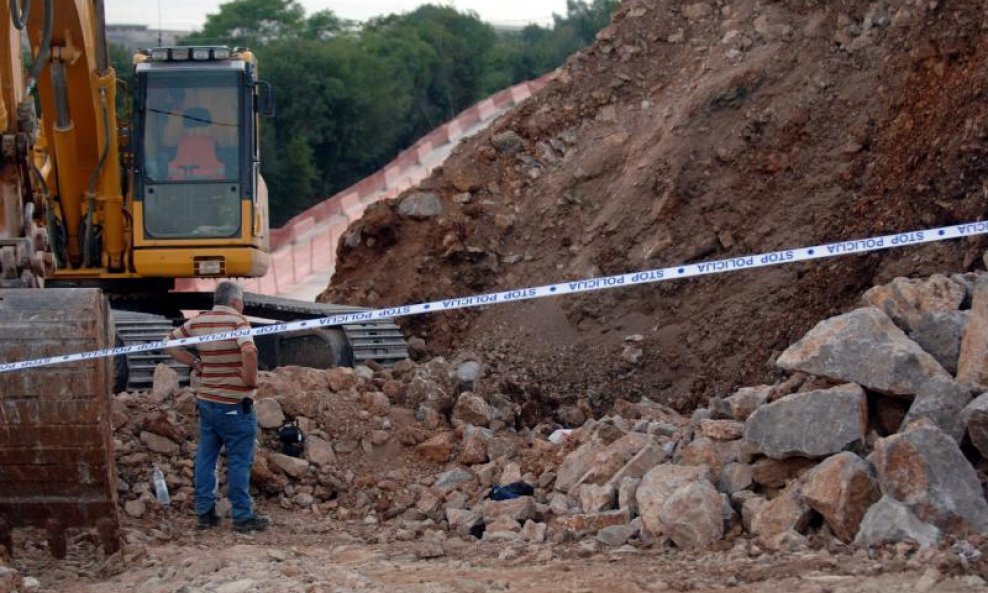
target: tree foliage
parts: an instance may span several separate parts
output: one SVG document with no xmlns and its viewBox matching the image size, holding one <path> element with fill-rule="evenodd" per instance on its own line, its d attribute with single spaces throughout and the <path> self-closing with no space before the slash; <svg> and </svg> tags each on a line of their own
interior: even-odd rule
<svg viewBox="0 0 988 593">
<path fill-rule="evenodd" d="M 297 0 L 231 0 L 210 16 L 202 29 L 183 40 L 188 44 L 221 44 L 252 47 L 258 58 L 260 74 L 277 89 L 278 107 L 276 119 L 262 123 L 262 167 L 271 195 L 272 225 L 277 226 L 308 207 L 375 171 L 420 137 L 488 95 L 516 83 L 535 78 L 559 66 L 569 55 L 591 42 L 599 29 L 606 25 L 619 0 L 568 0 L 566 16 L 555 15 L 553 28 L 530 26 L 518 31 L 498 31 L 472 13 L 464 13 L 447 6 L 425 5 L 410 13 L 380 17 L 359 25 L 341 20 L 328 9 L 307 16 Z"/>
<path fill-rule="evenodd" d="M 232 46 L 259 47 L 272 41 L 291 39 L 302 35 L 305 30 L 307 21 L 303 7 L 294 0 L 235 0 L 221 5 L 218 13 L 209 15 L 203 29 L 190 35 L 187 39 L 188 44 L 208 44 L 225 43 Z"/>
</svg>

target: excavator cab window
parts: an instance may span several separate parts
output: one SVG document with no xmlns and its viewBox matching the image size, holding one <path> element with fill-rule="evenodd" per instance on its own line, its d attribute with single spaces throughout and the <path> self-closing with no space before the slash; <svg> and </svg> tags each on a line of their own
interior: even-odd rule
<svg viewBox="0 0 988 593">
<path fill-rule="evenodd" d="M 249 148 L 243 144 L 254 135 L 244 108 L 252 112 L 243 71 L 234 68 L 212 69 L 171 66 L 142 72 L 140 111 L 143 116 L 138 128 L 143 135 L 140 145 L 139 165 L 144 213 L 144 231 L 149 238 L 169 239 L 206 238 L 228 238 L 240 235 L 242 223 L 241 203 L 244 187 L 250 183 L 243 173 L 249 170 Z"/>
</svg>

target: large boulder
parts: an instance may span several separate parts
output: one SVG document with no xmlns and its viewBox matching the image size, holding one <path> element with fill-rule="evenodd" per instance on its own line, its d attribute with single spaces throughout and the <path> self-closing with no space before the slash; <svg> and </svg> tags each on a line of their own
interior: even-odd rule
<svg viewBox="0 0 988 593">
<path fill-rule="evenodd" d="M 961 420 L 962 428 L 967 432 L 973 445 L 976 447 L 983 457 L 988 458 L 988 393 L 984 393 L 979 396 L 969 403 L 961 412 Z"/>
<path fill-rule="evenodd" d="M 639 477 L 648 469 L 663 459 L 664 455 L 660 449 L 653 450 L 637 460 L 636 456 L 649 446 L 654 444 L 654 437 L 641 433 L 627 433 L 598 451 L 586 465 L 581 466 L 585 471 L 569 488 L 585 483 L 601 485 L 607 482 L 620 473 L 620 477 Z M 563 485 L 568 484 L 570 477 L 568 471 L 570 467 L 561 468 L 557 480 L 557 489 L 563 490 Z M 634 466 L 626 468 L 631 460 L 636 460 Z"/>
<path fill-rule="evenodd" d="M 971 311 L 959 311 L 935 312 L 925 313 L 909 334 L 909 337 L 935 358 L 944 368 L 947 372 L 953 375 L 958 372 L 958 362 L 962 341 Z"/>
<path fill-rule="evenodd" d="M 753 473 L 752 466 L 744 463 L 733 462 L 727 464 L 721 471 L 718 477 L 717 485 L 719 490 L 729 495 L 750 488 L 753 481 Z"/>
<path fill-rule="evenodd" d="M 514 130 L 505 130 L 494 135 L 491 140 L 491 144 L 501 153 L 508 155 L 513 155 L 524 150 L 524 140 Z"/>
<path fill-rule="evenodd" d="M 317 436 L 311 435 L 305 439 L 305 459 L 320 466 L 328 466 L 335 465 L 337 461 L 336 456 L 331 443 Z"/>
<path fill-rule="evenodd" d="M 454 427 L 459 427 L 469 425 L 484 427 L 489 426 L 491 422 L 493 413 L 491 406 L 480 396 L 470 392 L 464 392 L 457 399 L 451 415 L 451 421 Z"/>
<path fill-rule="evenodd" d="M 151 396 L 152 400 L 159 403 L 163 402 L 169 397 L 175 394 L 180 388 L 178 373 L 166 364 L 160 363 L 155 366 L 152 385 Z"/>
<path fill-rule="evenodd" d="M 595 441 L 588 441 L 569 453 L 564 459 L 558 470 L 555 485 L 556 491 L 567 492 L 579 482 L 580 478 L 585 475 L 596 458 L 607 446 L 602 443 Z"/>
<path fill-rule="evenodd" d="M 622 509 L 589 514 L 581 514 L 562 516 L 556 519 L 557 524 L 580 535 L 594 534 L 611 526 L 628 524 L 631 520 L 630 511 L 626 508 Z"/>
<path fill-rule="evenodd" d="M 857 533 L 860 522 L 871 505 L 881 497 L 873 469 L 868 462 L 849 452 L 842 452 L 828 458 L 804 475 L 802 479 L 801 493 L 805 502 L 814 510 L 821 514 L 836 536 L 846 542 L 852 541 Z"/>
<path fill-rule="evenodd" d="M 357 381 L 357 377 L 353 369 L 349 367 L 333 367 L 326 372 L 326 381 L 329 388 L 333 391 L 339 393 L 347 391 L 356 386 Z"/>
<path fill-rule="evenodd" d="M 962 339 L 958 362 L 957 377 L 959 383 L 988 386 L 988 277 L 982 276 L 976 280 L 969 319 Z"/>
<path fill-rule="evenodd" d="M 921 387 L 901 424 L 902 429 L 921 418 L 926 418 L 957 441 L 960 442 L 963 437 L 965 430 L 962 413 L 965 408 L 972 400 L 972 395 L 969 388 L 950 379 L 943 379 L 937 378 L 928 382 Z"/>
<path fill-rule="evenodd" d="M 483 518 L 481 514 L 477 512 L 465 509 L 459 509 L 446 507 L 445 511 L 447 520 L 450 528 L 462 536 L 467 535 L 474 527 L 483 522 Z"/>
<path fill-rule="evenodd" d="M 276 395 L 275 398 L 281 407 L 285 415 L 295 418 L 299 417 L 314 418 L 319 418 L 324 410 L 329 411 L 327 394 L 323 392 L 311 391 L 300 391 L 295 385 Z"/>
<path fill-rule="evenodd" d="M 617 498 L 619 509 L 627 509 L 633 515 L 638 515 L 638 510 L 636 496 L 637 490 L 641 482 L 641 478 L 623 478 L 618 485 Z"/>
<path fill-rule="evenodd" d="M 482 364 L 478 360 L 467 359 L 457 364 L 455 368 L 457 379 L 459 383 L 459 388 L 468 391 L 476 391 L 483 368 Z"/>
<path fill-rule="evenodd" d="M 376 391 L 372 392 L 366 392 L 363 397 L 364 404 L 369 412 L 377 416 L 384 417 L 388 416 L 391 407 L 391 403 L 387 394 L 381 391 Z"/>
<path fill-rule="evenodd" d="M 482 508 L 483 516 L 486 523 L 491 523 L 499 519 L 509 518 L 523 524 L 526 520 L 534 518 L 536 514 L 536 506 L 533 498 L 529 496 L 523 496 L 518 498 L 499 501 L 489 500 L 485 501 Z"/>
<path fill-rule="evenodd" d="M 275 369 L 275 373 L 283 377 L 291 383 L 296 391 L 317 393 L 323 395 L 330 389 L 329 378 L 331 371 L 307 367 L 297 366 L 283 366 Z"/>
<path fill-rule="evenodd" d="M 638 487 L 635 495 L 639 514 L 642 519 L 644 529 L 653 534 L 663 533 L 663 525 L 661 517 L 661 510 L 666 501 L 676 490 L 693 482 L 700 481 L 710 481 L 710 469 L 705 466 L 659 465 L 646 473 Z"/>
<path fill-rule="evenodd" d="M 762 386 L 746 387 L 741 388 L 730 396 L 723 399 L 720 407 L 723 414 L 732 418 L 738 421 L 744 421 L 760 406 L 767 403 L 773 386 L 763 385 Z"/>
<path fill-rule="evenodd" d="M 441 463 L 446 461 L 452 456 L 454 447 L 454 433 L 450 432 L 446 432 L 438 434 L 416 446 L 416 452 L 424 458 L 430 461 Z"/>
<path fill-rule="evenodd" d="M 434 487 L 444 494 L 460 489 L 469 487 L 477 481 L 477 475 L 470 471 L 459 467 L 455 467 L 436 476 Z"/>
<path fill-rule="evenodd" d="M 696 438 L 676 452 L 676 459 L 680 464 L 689 465 L 705 465 L 710 467 L 712 473 L 716 475 L 729 463 L 740 461 L 745 462 L 750 461 L 751 457 L 758 453 L 756 446 L 749 442 L 741 440 L 725 441 L 717 441 L 701 436 Z"/>
<path fill-rule="evenodd" d="M 667 456 L 663 448 L 657 444 L 649 443 L 628 461 L 624 466 L 611 476 L 607 483 L 616 485 L 627 479 L 639 479 L 654 467 L 665 461 Z"/>
<path fill-rule="evenodd" d="M 181 449 L 179 444 L 169 438 L 147 431 L 142 431 L 139 437 L 141 441 L 150 451 L 171 457 L 177 456 Z"/>
<path fill-rule="evenodd" d="M 935 312 L 949 312 L 958 310 L 966 295 L 966 289 L 943 274 L 934 274 L 928 278 L 920 279 L 896 278 L 891 283 L 874 287 L 865 292 L 862 298 L 865 303 L 882 310 L 900 327 L 906 330 L 917 328 L 924 314 Z"/>
<path fill-rule="evenodd" d="M 416 220 L 424 220 L 440 216 L 443 212 L 443 206 L 440 198 L 437 194 L 430 192 L 415 192 L 406 196 L 399 202 L 398 209 L 399 215 Z"/>
<path fill-rule="evenodd" d="M 277 397 L 282 394 L 291 392 L 294 388 L 286 378 L 272 372 L 262 371 L 258 373 L 258 386 L 256 392 L 255 399 L 260 400 Z"/>
<path fill-rule="evenodd" d="M 437 357 L 415 368 L 405 388 L 404 401 L 396 402 L 412 409 L 417 409 L 421 404 L 444 414 L 448 413 L 453 407 L 457 384 L 455 370 L 443 357 Z"/>
<path fill-rule="evenodd" d="M 925 523 L 916 517 L 906 505 L 888 496 L 883 496 L 878 502 L 870 507 L 862 520 L 854 543 L 859 546 L 867 547 L 904 542 L 914 542 L 922 548 L 932 548 L 938 545 L 943 535 L 935 526 Z"/>
<path fill-rule="evenodd" d="M 584 513 L 591 514 L 613 509 L 616 505 L 617 499 L 617 491 L 615 485 L 610 483 L 603 485 L 585 484 L 581 485 L 578 489 L 580 505 Z"/>
<path fill-rule="evenodd" d="M 751 520 L 750 528 L 752 534 L 758 536 L 763 543 L 771 541 L 781 534 L 791 531 L 800 532 L 806 528 L 811 518 L 811 510 L 798 491 L 798 483 L 794 482 L 775 497 L 759 507 Z"/>
<path fill-rule="evenodd" d="M 949 378 L 948 374 L 934 358 L 906 336 L 885 313 L 875 307 L 866 307 L 820 322 L 800 340 L 784 351 L 777 361 L 778 366 L 789 371 L 800 371 L 838 381 L 854 382 L 874 391 L 891 395 L 914 395 L 927 380 L 936 377 Z"/>
<path fill-rule="evenodd" d="M 877 441 L 871 458 L 876 469 L 882 493 L 903 503 L 921 520 L 932 524 L 945 531 L 959 531 L 968 529 L 988 534 L 988 506 L 974 469 L 964 456 L 955 440 L 938 428 L 930 424 L 912 425 L 909 430 Z"/>
<path fill-rule="evenodd" d="M 489 444 L 493 438 L 493 433 L 489 429 L 471 426 L 466 426 L 463 432 L 463 443 L 460 451 L 459 458 L 460 462 L 469 465 L 484 463 L 488 461 L 488 450 Z"/>
<path fill-rule="evenodd" d="M 846 384 L 829 389 L 793 394 L 769 404 L 759 407 L 747 420 L 744 427 L 744 438 L 756 445 L 761 452 L 770 457 L 778 459 L 797 456 L 804 457 L 823 457 L 845 450 L 860 447 L 864 441 L 867 425 L 867 400 L 864 392 L 858 385 Z"/>
<path fill-rule="evenodd" d="M 741 439 L 743 432 L 743 425 L 740 421 L 717 419 L 705 419 L 700 421 L 699 429 L 701 434 L 710 439 L 720 441 L 727 441 Z"/>
<path fill-rule="evenodd" d="M 581 478 L 581 482 L 599 484 L 606 483 L 630 461 L 645 448 L 655 443 L 654 438 L 647 434 L 631 432 L 621 437 L 610 444 L 596 458 L 586 474 Z"/>
<path fill-rule="evenodd" d="M 169 411 L 164 413 L 158 412 L 154 412 L 145 418 L 141 424 L 142 428 L 147 431 L 167 438 L 178 443 L 185 442 L 187 435 L 184 425 L 178 422 L 178 420 L 172 412 Z"/>
<path fill-rule="evenodd" d="M 660 507 L 658 517 L 662 526 L 662 532 L 672 540 L 678 547 L 686 549 L 704 549 L 724 537 L 723 498 L 707 480 L 697 480 L 684 485 L 672 493 Z"/>
<path fill-rule="evenodd" d="M 286 455 L 279 453 L 272 453 L 268 456 L 271 463 L 280 469 L 286 474 L 297 479 L 303 477 L 308 471 L 310 464 L 307 460 Z"/>
<path fill-rule="evenodd" d="M 261 429 L 272 429 L 279 428 L 283 424 L 285 417 L 280 403 L 275 398 L 257 399 L 254 407 L 258 425 Z"/>
</svg>

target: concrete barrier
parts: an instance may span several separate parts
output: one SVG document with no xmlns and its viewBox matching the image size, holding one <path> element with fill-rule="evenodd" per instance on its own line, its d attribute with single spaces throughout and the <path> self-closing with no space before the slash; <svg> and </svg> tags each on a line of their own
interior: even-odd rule
<svg viewBox="0 0 988 593">
<path fill-rule="evenodd" d="M 482 130 L 503 114 L 545 86 L 556 74 L 551 74 L 504 90 L 465 110 L 455 118 L 429 133 L 379 171 L 294 217 L 281 227 L 270 231 L 271 264 L 265 277 L 245 280 L 245 287 L 252 292 L 312 300 L 328 283 L 335 267 L 336 247 L 348 226 L 360 218 L 368 207 L 378 201 L 395 198 L 402 192 L 418 184 L 440 165 L 459 141 Z M 176 282 L 178 291 L 208 291 L 214 289 L 217 281 L 208 279 L 180 279 Z"/>
</svg>

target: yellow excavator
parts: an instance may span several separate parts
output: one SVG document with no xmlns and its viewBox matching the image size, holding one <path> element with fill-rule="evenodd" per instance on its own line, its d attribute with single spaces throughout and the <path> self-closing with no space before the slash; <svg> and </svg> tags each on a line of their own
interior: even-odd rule
<svg viewBox="0 0 988 593">
<path fill-rule="evenodd" d="M 274 114 L 272 88 L 259 79 L 255 56 L 247 49 L 197 46 L 152 48 L 134 55 L 133 88 L 120 95 L 131 116 L 117 119 L 118 94 L 122 87 L 111 67 L 102 0 L 1 0 L 0 35 L 0 362 L 88 351 L 129 343 L 160 340 L 183 311 L 210 308 L 209 294 L 173 292 L 176 277 L 258 277 L 266 272 L 269 258 L 268 195 L 260 171 L 259 132 L 260 117 Z M 113 360 L 104 359 L 0 374 L 0 543 L 10 548 L 10 530 L 23 524 L 45 527 L 53 554 L 64 554 L 66 529 L 97 526 L 109 551 L 116 547 L 116 497 L 109 419 L 111 389 L 149 387 L 156 363 L 169 361 L 162 353 L 142 353 Z M 320 367 L 374 360 L 386 365 L 408 355 L 397 326 L 378 323 L 290 336 L 275 335 L 258 342 L 265 367 L 294 363 Z M 244 313 L 269 320 L 312 318 L 361 309 L 247 294 Z"/>
</svg>

